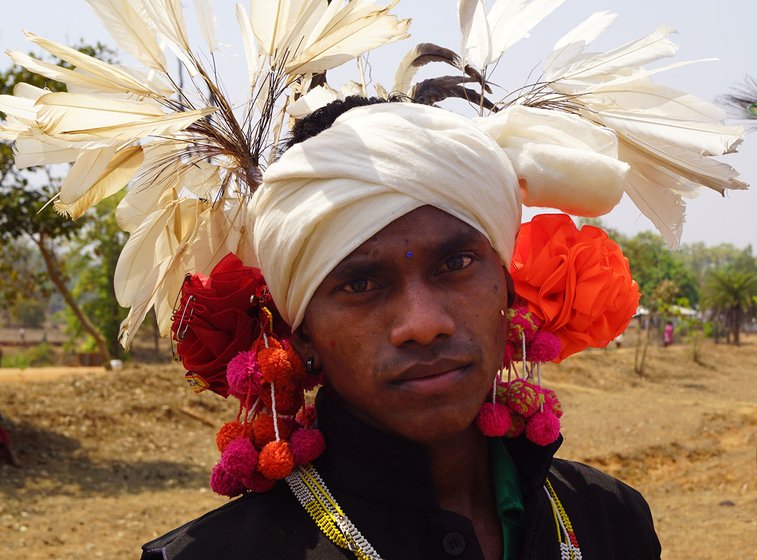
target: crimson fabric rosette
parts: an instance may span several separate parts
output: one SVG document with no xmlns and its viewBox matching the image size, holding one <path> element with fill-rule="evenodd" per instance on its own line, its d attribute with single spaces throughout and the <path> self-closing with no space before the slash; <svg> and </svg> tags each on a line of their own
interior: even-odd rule
<svg viewBox="0 0 757 560">
<path fill-rule="evenodd" d="M 561 347 L 560 354 L 554 361 L 558 363 L 565 358 L 588 347 L 604 347 L 626 329 L 636 311 L 640 296 L 638 286 L 632 278 L 628 261 L 620 248 L 601 228 L 587 225 L 578 230 L 571 218 L 564 214 L 544 214 L 521 226 L 510 268 L 516 293 L 542 322 L 541 329 L 554 334 L 560 339 Z"/>
<path fill-rule="evenodd" d="M 173 317 L 172 332 L 177 344 L 177 353 L 188 372 L 187 377 L 198 391 L 208 389 L 226 397 L 229 391 L 226 375 L 227 364 L 241 351 L 249 350 L 260 332 L 261 308 L 262 304 L 271 311 L 274 322 L 274 329 L 284 336 L 289 334 L 288 328 L 277 313 L 268 293 L 261 271 L 255 267 L 244 266 L 236 255 L 229 253 L 218 263 L 207 277 L 200 274 L 188 276 L 183 286 L 180 300 Z M 263 320 L 268 320 L 267 314 L 263 314 Z"/>
</svg>

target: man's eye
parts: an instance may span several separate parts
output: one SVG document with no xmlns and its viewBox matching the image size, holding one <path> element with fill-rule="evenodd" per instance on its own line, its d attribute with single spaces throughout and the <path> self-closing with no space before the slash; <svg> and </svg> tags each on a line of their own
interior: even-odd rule
<svg viewBox="0 0 757 560">
<path fill-rule="evenodd" d="M 454 255 L 445 260 L 440 268 L 439 273 L 449 272 L 462 270 L 468 267 L 472 263 L 473 259 L 471 256 L 465 255 Z"/>
<path fill-rule="evenodd" d="M 364 293 L 377 288 L 379 286 L 376 282 L 366 279 L 359 279 L 348 282 L 342 288 L 342 290 L 348 293 L 353 293 L 355 294 Z"/>
</svg>

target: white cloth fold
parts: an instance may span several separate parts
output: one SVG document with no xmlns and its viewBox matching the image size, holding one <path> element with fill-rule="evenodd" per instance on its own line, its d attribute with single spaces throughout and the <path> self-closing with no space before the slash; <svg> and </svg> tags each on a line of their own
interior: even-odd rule
<svg viewBox="0 0 757 560">
<path fill-rule="evenodd" d="M 606 214 L 616 206 L 622 197 L 630 165 L 618 160 L 618 139 L 614 132 L 607 128 L 596 125 L 578 116 L 553 110 L 514 105 L 502 111 L 474 120 L 475 124 L 492 137 L 508 155 L 518 176 L 521 180 L 523 204 L 527 206 L 556 208 L 570 214 L 587 217 L 596 217 Z"/>
<path fill-rule="evenodd" d="M 405 103 L 387 103 L 353 109 L 340 116 L 329 129 L 289 149 L 265 172 L 263 184 L 252 198 L 252 211 L 255 217 L 253 237 L 257 257 L 277 307 L 294 330 L 300 325 L 311 297 L 322 281 L 336 265 L 364 242 L 401 216 L 424 205 L 434 206 L 472 226 L 486 237 L 505 265 L 509 264 L 521 215 L 521 206 L 518 181 L 508 158 L 496 142 L 467 118 L 439 108 Z"/>
</svg>

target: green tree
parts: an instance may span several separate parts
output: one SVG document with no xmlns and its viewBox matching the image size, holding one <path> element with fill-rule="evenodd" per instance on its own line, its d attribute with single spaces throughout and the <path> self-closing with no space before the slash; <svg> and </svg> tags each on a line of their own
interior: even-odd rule
<svg viewBox="0 0 757 560">
<path fill-rule="evenodd" d="M 120 193 L 103 201 L 90 211 L 88 223 L 72 243 L 73 252 L 67 263 L 67 269 L 75 279 L 73 294 L 88 317 L 96 324 L 107 342 L 111 357 L 122 358 L 123 349 L 117 341 L 121 321 L 126 317 L 126 309 L 119 306 L 114 292 L 113 279 L 118 258 L 126 240 L 126 233 L 119 229 L 115 217 L 115 208 L 125 194 Z M 86 335 L 85 346 L 92 346 L 95 342 L 72 313 L 67 313 L 68 330 L 76 341 Z"/>
<path fill-rule="evenodd" d="M 701 242 L 683 245 L 681 252 L 683 262 L 693 273 L 699 286 L 703 286 L 707 275 L 710 270 L 733 266 L 750 269 L 755 267 L 755 260 L 752 254 L 751 246 L 741 250 L 729 243 L 709 247 Z"/>
<path fill-rule="evenodd" d="M 757 271 L 743 268 L 743 263 L 741 267 L 733 266 L 712 270 L 708 273 L 703 291 L 703 304 L 713 311 L 715 319 L 721 323 L 729 335 L 729 340 L 738 346 L 740 342 L 740 333 L 748 316 L 755 314 L 755 298 L 757 298 Z"/>
<path fill-rule="evenodd" d="M 674 304 L 678 298 L 686 298 L 691 306 L 696 306 L 699 300 L 699 288 L 696 277 L 684 260 L 682 253 L 672 252 L 668 249 L 662 237 L 652 232 L 642 232 L 631 238 L 620 241 L 624 254 L 629 260 L 632 275 L 639 285 L 641 293 L 641 305 L 649 308 L 657 304 L 655 300 L 659 295 L 658 288 L 665 280 L 675 284 L 676 289 L 671 292 L 668 285 L 665 292 L 671 299 L 665 303 Z"/>
<path fill-rule="evenodd" d="M 36 313 L 40 310 L 45 312 L 50 303 L 52 293 L 54 289 L 47 276 L 44 264 L 38 251 L 26 238 L 4 240 L 0 245 L 0 321 L 6 325 L 12 323 L 32 327 L 37 318 L 36 316 L 31 322 L 23 320 L 33 308 Z"/>
<path fill-rule="evenodd" d="M 63 246 L 79 234 L 86 221 L 73 222 L 57 215 L 48 204 L 59 190 L 61 180 L 50 166 L 21 171 L 14 167 L 11 145 L 0 143 L 0 239 L 5 243 L 23 238 L 31 242 L 40 252 L 49 278 L 84 329 L 95 341 L 105 367 L 110 368 L 110 354 L 106 340 L 78 303 L 69 288 L 70 280 L 62 264 Z M 53 91 L 65 91 L 65 85 L 31 73 L 21 67 L 14 66 L 0 73 L 0 94 L 11 94 L 15 85 L 23 82 Z M 85 46 L 79 48 L 82 52 L 102 58 L 110 57 L 110 52 L 99 43 L 93 47 Z M 55 63 L 65 65 L 62 61 L 54 59 Z M 6 117 L 0 112 L 0 118 Z"/>
</svg>

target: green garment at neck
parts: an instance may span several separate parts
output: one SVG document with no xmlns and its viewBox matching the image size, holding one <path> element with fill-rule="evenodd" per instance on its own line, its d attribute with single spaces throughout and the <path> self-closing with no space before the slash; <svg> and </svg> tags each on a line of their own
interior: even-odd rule
<svg viewBox="0 0 757 560">
<path fill-rule="evenodd" d="M 515 560 L 517 546 L 525 525 L 525 510 L 519 484 L 519 479 L 516 467 L 501 439 L 492 437 L 489 441 L 489 448 L 492 474 L 497 506 L 497 512 L 502 525 L 503 545 L 503 560 Z"/>
</svg>

